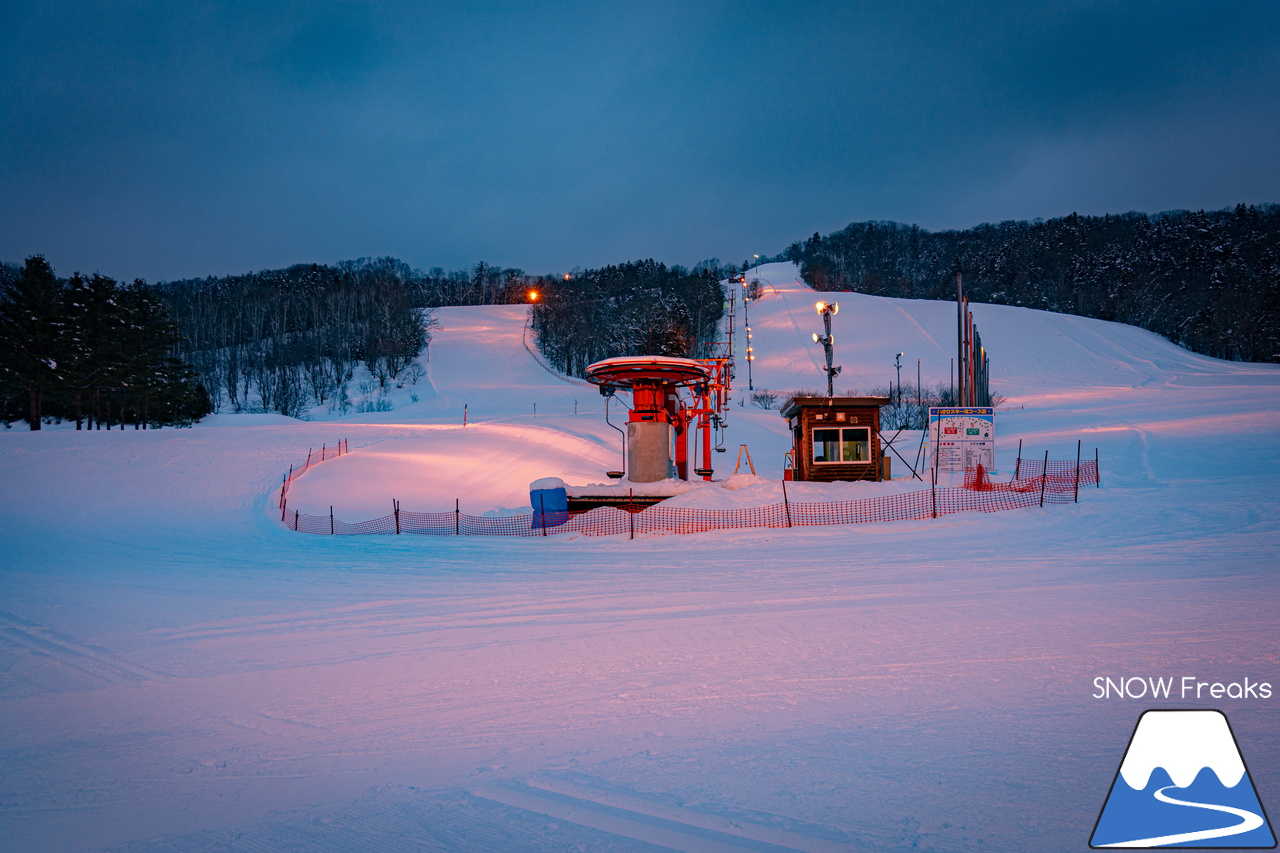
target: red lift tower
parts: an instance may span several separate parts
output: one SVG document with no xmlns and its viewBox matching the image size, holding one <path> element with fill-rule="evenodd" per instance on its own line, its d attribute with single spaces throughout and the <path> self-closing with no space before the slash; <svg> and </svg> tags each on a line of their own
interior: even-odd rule
<svg viewBox="0 0 1280 853">
<path fill-rule="evenodd" d="M 727 405 L 730 380 L 730 360 L 726 358 L 693 359 L 663 356 L 623 356 L 590 364 L 585 373 L 588 380 L 602 387 L 603 394 L 615 389 L 629 389 L 633 396 L 627 431 L 627 479 L 633 482 L 652 482 L 673 477 L 689 479 L 689 433 L 691 426 L 701 434 L 701 459 L 695 458 L 695 475 L 711 480 L 712 427 L 723 424 L 723 413 Z M 682 389 L 689 389 L 690 399 L 682 399 Z"/>
</svg>

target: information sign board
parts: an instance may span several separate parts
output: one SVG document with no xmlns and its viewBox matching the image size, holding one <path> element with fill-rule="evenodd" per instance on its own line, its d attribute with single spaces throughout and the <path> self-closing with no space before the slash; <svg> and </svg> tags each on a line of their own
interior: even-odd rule
<svg viewBox="0 0 1280 853">
<path fill-rule="evenodd" d="M 981 464 L 988 472 L 995 472 L 995 438 L 994 407 L 929 407 L 929 438 L 933 444 L 938 470 L 961 472 Z"/>
</svg>

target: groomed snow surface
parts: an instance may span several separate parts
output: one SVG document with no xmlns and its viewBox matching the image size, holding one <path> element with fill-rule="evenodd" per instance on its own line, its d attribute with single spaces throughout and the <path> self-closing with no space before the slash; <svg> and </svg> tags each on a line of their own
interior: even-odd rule
<svg viewBox="0 0 1280 853">
<path fill-rule="evenodd" d="M 273 509 L 282 474 L 311 448 L 349 438 L 351 455 L 323 463 L 293 484 L 291 506 L 352 521 L 405 509 L 515 512 L 529 505 L 527 484 L 545 475 L 590 484 L 620 464 L 621 445 L 595 389 L 550 373 L 530 352 L 522 307 L 442 309 L 424 378 L 388 412 L 315 422 L 226 414 L 191 430 L 0 433 L 0 846 L 9 851 L 435 850 L 1084 851 L 1138 715 L 1149 707 L 1219 708 L 1228 715 L 1263 805 L 1280 812 L 1280 699 L 1095 699 L 1094 677 L 1162 676 L 1280 684 L 1279 584 L 1280 368 L 1202 359 L 1134 327 L 1008 307 L 973 308 L 1009 410 L 998 413 L 998 468 L 1007 476 L 1020 438 L 1029 457 L 1073 458 L 1077 439 L 1101 457 L 1102 484 L 1074 505 L 876 525 L 746 530 L 651 538 L 327 537 L 288 532 Z M 953 305 L 842 294 L 835 324 L 839 391 L 888 385 L 896 351 L 930 383 L 946 381 L 955 332 Z M 786 264 L 762 268 L 766 296 L 751 307 L 755 389 L 820 389 L 814 299 Z M 738 444 L 748 444 L 761 479 L 776 482 L 788 442 L 780 416 L 748 405 L 734 407 L 716 479 L 730 475 Z M 742 481 L 715 499 L 734 506 L 755 490 L 769 504 L 773 482 Z"/>
</svg>

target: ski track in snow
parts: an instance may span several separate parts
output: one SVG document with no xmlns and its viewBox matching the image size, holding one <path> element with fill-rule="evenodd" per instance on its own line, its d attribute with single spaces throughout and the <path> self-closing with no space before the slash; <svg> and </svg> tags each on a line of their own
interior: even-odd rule
<svg viewBox="0 0 1280 853">
<path fill-rule="evenodd" d="M 1132 327 L 1001 306 L 973 306 L 993 358 L 994 386 L 1021 408 L 999 414 L 998 468 L 1010 473 L 1019 438 L 1029 459 L 1100 449 L 1103 485 L 1071 506 L 878 525 L 732 531 L 650 538 L 323 537 L 285 531 L 274 502 L 283 472 L 314 448 L 348 437 L 353 453 L 317 466 L 291 485 L 290 504 L 354 521 L 387 513 L 394 496 L 409 510 L 513 510 L 528 505 L 527 483 L 548 474 L 576 483 L 602 482 L 621 450 L 596 391 L 551 375 L 526 348 L 522 306 L 442 309 L 425 386 L 394 391 L 395 410 L 308 422 L 227 414 L 192 430 L 0 433 L 0 509 L 9 523 L 0 550 L 0 836 L 9 851 L 378 850 L 556 850 L 1083 851 L 1143 701 L 1093 700 L 1096 675 L 1275 680 L 1277 583 L 1280 369 L 1203 359 Z M 893 381 L 892 354 L 920 355 L 926 384 L 946 383 L 954 305 L 833 293 L 841 385 L 866 389 Z M 783 264 L 763 269 L 770 294 L 752 305 L 756 389 L 818 388 L 815 297 Z M 1280 793 L 1280 727 L 1268 703 L 1223 700 L 1264 802 Z M 726 445 L 747 443 L 764 480 L 737 494 L 767 494 L 789 440 L 779 414 L 745 405 L 736 393 Z"/>
</svg>

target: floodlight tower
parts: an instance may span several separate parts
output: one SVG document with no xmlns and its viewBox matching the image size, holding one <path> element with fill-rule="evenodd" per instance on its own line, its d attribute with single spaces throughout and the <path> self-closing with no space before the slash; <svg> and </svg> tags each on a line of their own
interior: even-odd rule
<svg viewBox="0 0 1280 853">
<path fill-rule="evenodd" d="M 826 364 L 825 371 L 827 377 L 828 395 L 829 400 L 834 397 L 833 380 L 841 371 L 841 366 L 833 366 L 833 338 L 831 330 L 832 317 L 838 313 L 838 303 L 827 303 L 819 300 L 815 305 L 815 310 L 823 318 L 825 334 L 820 335 L 815 332 L 812 336 L 814 342 L 821 344 L 824 348 Z"/>
</svg>

